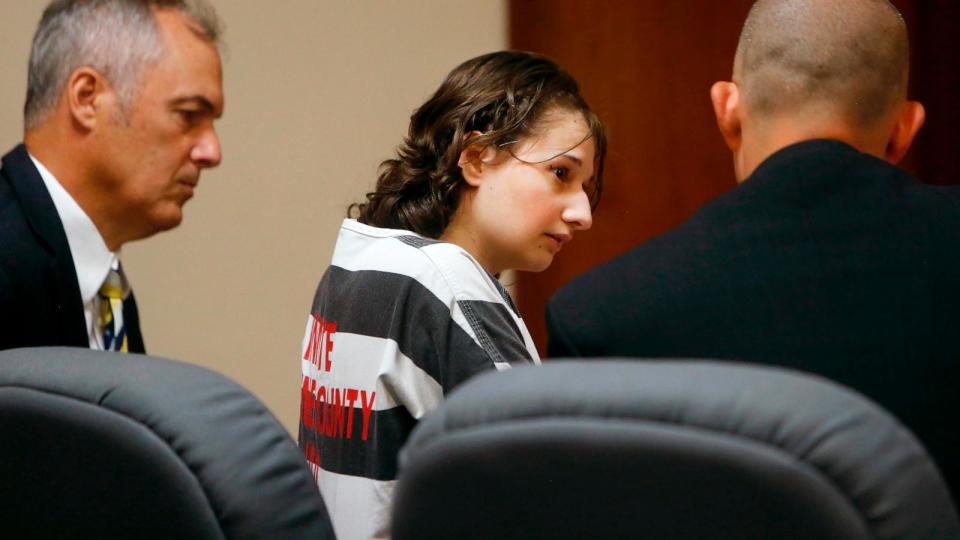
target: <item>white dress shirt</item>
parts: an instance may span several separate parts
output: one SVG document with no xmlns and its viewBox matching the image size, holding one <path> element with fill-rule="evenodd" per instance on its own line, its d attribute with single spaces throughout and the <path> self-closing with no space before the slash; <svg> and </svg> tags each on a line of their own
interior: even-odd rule
<svg viewBox="0 0 960 540">
<path fill-rule="evenodd" d="M 119 269 L 119 252 L 111 252 L 92 220 L 46 167 L 30 154 L 31 159 L 39 172 L 52 199 L 65 231 L 78 280 L 79 291 L 83 302 L 86 325 L 90 348 L 100 350 L 104 349 L 102 331 L 97 322 L 100 306 L 99 289 L 112 269 Z"/>
</svg>

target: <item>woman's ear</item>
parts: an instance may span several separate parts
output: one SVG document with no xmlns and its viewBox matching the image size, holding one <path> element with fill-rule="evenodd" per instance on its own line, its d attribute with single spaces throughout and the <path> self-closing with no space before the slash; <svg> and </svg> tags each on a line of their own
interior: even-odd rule
<svg viewBox="0 0 960 540">
<path fill-rule="evenodd" d="M 462 175 L 468 185 L 475 187 L 479 186 L 482 181 L 484 170 L 487 163 L 495 152 L 490 146 L 477 143 L 468 143 L 460 155 L 458 163 L 462 171 Z M 469 140 L 483 134 L 478 131 L 473 131 L 465 134 L 465 140 Z"/>
</svg>

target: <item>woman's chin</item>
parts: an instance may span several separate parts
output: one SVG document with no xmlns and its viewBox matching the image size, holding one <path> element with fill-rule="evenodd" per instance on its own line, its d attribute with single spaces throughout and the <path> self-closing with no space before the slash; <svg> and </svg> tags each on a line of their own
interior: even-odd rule
<svg viewBox="0 0 960 540">
<path fill-rule="evenodd" d="M 553 255 L 547 255 L 526 261 L 525 264 L 516 266 L 515 271 L 532 272 L 541 272 L 549 268 L 553 261 Z"/>
</svg>

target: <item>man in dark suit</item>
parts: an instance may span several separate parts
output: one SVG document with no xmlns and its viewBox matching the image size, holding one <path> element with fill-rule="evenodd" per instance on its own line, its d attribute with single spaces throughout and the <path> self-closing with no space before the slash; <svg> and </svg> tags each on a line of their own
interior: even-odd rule
<svg viewBox="0 0 960 540">
<path fill-rule="evenodd" d="M 717 82 L 710 91 L 719 128 L 733 155 L 739 186 L 702 207 L 684 224 L 579 277 L 559 291 L 548 303 L 549 356 L 605 356 L 721 358 L 780 365 L 818 373 L 860 390 L 896 414 L 927 446 L 956 492 L 960 479 L 955 410 L 960 410 L 956 387 L 960 386 L 960 192 L 958 188 L 926 186 L 893 165 L 904 156 L 925 116 L 921 104 L 906 100 L 908 57 L 906 30 L 898 12 L 886 0 L 761 0 L 755 4 L 744 26 L 734 63 L 733 82 Z"/>
<path fill-rule="evenodd" d="M 29 66 L 24 143 L 3 157 L 0 172 L 0 349 L 28 346 L 60 345 L 140 352 L 144 350 L 135 303 L 119 262 L 121 245 L 179 225 L 183 205 L 192 195 L 202 169 L 218 165 L 221 151 L 212 125 L 223 109 L 221 64 L 217 44 L 219 25 L 211 8 L 200 0 L 97 1 L 55 0 L 46 9 L 35 34 Z"/>
</svg>

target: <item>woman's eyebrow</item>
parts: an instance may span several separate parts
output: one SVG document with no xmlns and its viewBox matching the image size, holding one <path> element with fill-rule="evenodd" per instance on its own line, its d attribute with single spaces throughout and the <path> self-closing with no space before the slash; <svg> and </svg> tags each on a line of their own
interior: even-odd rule
<svg viewBox="0 0 960 540">
<path fill-rule="evenodd" d="M 565 153 L 563 153 L 556 156 L 566 158 L 574 162 L 577 166 L 581 166 L 583 165 L 583 161 L 579 158 L 573 155 Z"/>
</svg>

